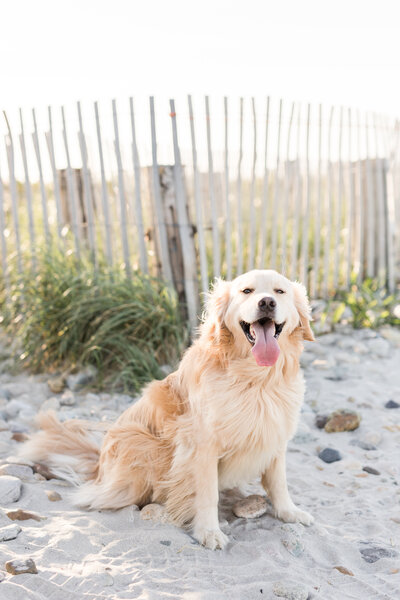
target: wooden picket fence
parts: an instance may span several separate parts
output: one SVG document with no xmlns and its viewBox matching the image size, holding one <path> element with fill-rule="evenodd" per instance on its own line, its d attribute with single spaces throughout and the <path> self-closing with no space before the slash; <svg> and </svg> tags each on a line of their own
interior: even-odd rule
<svg viewBox="0 0 400 600">
<path fill-rule="evenodd" d="M 400 122 L 384 116 L 341 107 L 312 106 L 291 102 L 249 99 L 195 99 L 190 98 L 165 103 L 151 98 L 138 108 L 135 101 L 115 102 L 48 110 L 5 114 L 0 130 L 5 143 L 0 149 L 0 236 L 2 268 L 6 285 L 11 266 L 19 272 L 34 267 L 38 252 L 45 245 L 59 244 L 66 252 L 74 252 L 77 258 L 89 255 L 95 266 L 105 259 L 110 265 L 120 265 L 130 278 L 134 270 L 159 276 L 175 287 L 193 326 L 200 308 L 200 291 L 206 292 L 213 277 L 231 278 L 253 268 L 274 268 L 305 283 L 313 297 L 327 297 L 367 277 L 376 277 L 392 293 L 400 281 Z"/>
</svg>

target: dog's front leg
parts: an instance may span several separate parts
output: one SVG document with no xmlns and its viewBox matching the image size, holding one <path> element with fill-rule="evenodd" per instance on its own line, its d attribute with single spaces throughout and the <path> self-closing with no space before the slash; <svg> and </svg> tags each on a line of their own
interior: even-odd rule
<svg viewBox="0 0 400 600">
<path fill-rule="evenodd" d="M 218 458 L 216 449 L 206 443 L 198 445 L 196 452 L 196 456 L 193 465 L 193 471 L 195 488 L 194 492 L 195 514 L 193 524 L 194 535 L 201 544 L 211 549 L 223 548 L 226 544 L 228 540 L 227 536 L 220 530 L 218 516 Z"/>
<path fill-rule="evenodd" d="M 299 522 L 305 525 L 311 525 L 314 520 L 310 514 L 297 508 L 291 499 L 288 491 L 286 477 L 286 447 L 271 462 L 269 466 L 262 476 L 262 485 L 267 492 L 275 510 L 275 516 L 285 522 Z"/>
</svg>

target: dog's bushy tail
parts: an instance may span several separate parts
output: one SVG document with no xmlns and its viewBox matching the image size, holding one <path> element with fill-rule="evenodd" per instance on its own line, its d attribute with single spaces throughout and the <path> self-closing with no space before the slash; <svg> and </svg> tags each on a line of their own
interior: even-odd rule
<svg viewBox="0 0 400 600">
<path fill-rule="evenodd" d="M 40 430 L 31 437 L 20 449 L 19 457 L 47 465 L 56 476 L 66 480 L 75 485 L 79 485 L 86 481 L 93 480 L 97 476 L 100 447 L 105 428 L 102 423 L 97 425 L 88 421 L 76 420 L 70 420 L 62 423 L 58 419 L 54 411 L 38 414 L 36 422 Z"/>
</svg>

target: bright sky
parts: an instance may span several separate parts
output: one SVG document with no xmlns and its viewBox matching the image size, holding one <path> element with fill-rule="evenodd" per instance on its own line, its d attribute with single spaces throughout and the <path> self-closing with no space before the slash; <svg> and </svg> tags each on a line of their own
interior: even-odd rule
<svg viewBox="0 0 400 600">
<path fill-rule="evenodd" d="M 192 94 L 263 96 L 269 94 L 287 99 L 344 104 L 400 116 L 400 6 L 398 0 L 150 0 L 2 0 L 0 45 L 1 67 L 1 84 L 0 107 L 12 110 L 19 106 L 26 108 L 71 102 L 78 99 L 91 100 L 154 94 L 168 97 Z"/>
</svg>

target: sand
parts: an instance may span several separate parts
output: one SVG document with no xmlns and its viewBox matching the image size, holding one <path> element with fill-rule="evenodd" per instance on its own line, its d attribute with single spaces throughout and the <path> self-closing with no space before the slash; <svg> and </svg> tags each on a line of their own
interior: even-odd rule
<svg viewBox="0 0 400 600">
<path fill-rule="evenodd" d="M 269 512 L 258 518 L 248 520 L 233 516 L 232 505 L 241 496 L 234 490 L 220 499 L 220 521 L 230 540 L 226 550 L 213 552 L 199 546 L 190 534 L 165 523 L 144 520 L 135 505 L 116 512 L 86 512 L 73 508 L 69 496 L 71 488 L 58 480 L 39 480 L 28 471 L 22 477 L 20 500 L 0 504 L 0 533 L 15 522 L 21 529 L 15 539 L 0 542 L 0 600 L 145 599 L 246 599 L 283 597 L 295 599 L 400 599 L 400 408 L 384 408 L 389 399 L 400 403 L 400 348 L 374 332 L 345 330 L 321 336 L 315 344 L 308 343 L 302 361 L 307 382 L 307 394 L 297 434 L 290 443 L 288 454 L 288 478 L 291 495 L 298 505 L 315 516 L 315 524 L 308 528 L 298 524 L 285 524 L 273 518 Z M 55 408 L 61 417 L 81 416 L 93 419 L 113 420 L 133 399 L 126 396 L 88 393 L 52 394 L 44 376 L 11 375 L 4 371 L 0 376 L 0 464 L 11 463 L 20 443 L 12 439 L 13 432 L 31 430 L 33 417 L 42 405 Z M 355 410 L 361 417 L 361 425 L 353 432 L 328 433 L 315 427 L 316 414 L 328 414 L 337 409 Z M 5 562 L 31 558 L 39 572 L 15 575 L 6 572 Z M 35 512 L 42 520 L 11 521 L 5 513 L 20 508 Z M 317 456 L 326 447 L 338 450 L 343 458 L 328 465 Z M 58 491 L 62 500 L 50 501 L 48 491 Z M 247 493 L 264 493 L 256 481 Z M 363 467 L 375 469 L 379 474 L 367 473 Z M 70 406 L 60 406 L 60 400 L 70 402 Z"/>
</svg>

